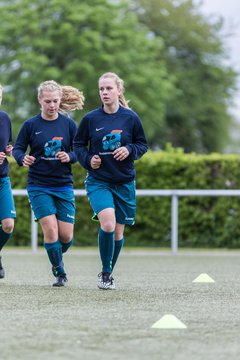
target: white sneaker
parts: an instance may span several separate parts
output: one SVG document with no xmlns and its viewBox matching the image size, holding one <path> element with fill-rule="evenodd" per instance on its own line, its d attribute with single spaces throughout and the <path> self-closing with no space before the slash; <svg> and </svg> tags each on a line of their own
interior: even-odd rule
<svg viewBox="0 0 240 360">
<path fill-rule="evenodd" d="M 98 284 L 97 284 L 99 289 L 110 290 L 114 290 L 116 288 L 113 277 L 112 278 L 111 273 L 107 272 L 102 272 L 98 274 Z"/>
</svg>

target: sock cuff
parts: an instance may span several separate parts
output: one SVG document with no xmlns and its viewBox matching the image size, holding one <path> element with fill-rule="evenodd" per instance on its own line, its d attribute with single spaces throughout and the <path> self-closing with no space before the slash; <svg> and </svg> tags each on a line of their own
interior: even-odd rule
<svg viewBox="0 0 240 360">
<path fill-rule="evenodd" d="M 54 248 L 56 249 L 61 248 L 61 244 L 59 240 L 55 241 L 57 242 L 52 243 L 48 243 L 44 242 L 44 246 L 46 250 L 54 249 Z"/>
<path fill-rule="evenodd" d="M 118 240 L 114 240 L 115 246 L 122 246 L 124 243 L 124 236 L 122 239 Z"/>
<path fill-rule="evenodd" d="M 73 244 L 74 240 L 75 239 L 71 239 L 68 243 L 60 242 L 62 241 L 58 240 L 59 242 L 62 246 L 66 245 L 70 245 L 69 246 Z"/>
<path fill-rule="evenodd" d="M 113 236 L 114 232 L 115 231 L 110 232 L 106 232 L 100 228 L 99 230 L 99 234 L 100 238 L 102 236 L 105 238 L 109 237 L 110 238 Z"/>
<path fill-rule="evenodd" d="M 11 233 L 7 233 L 2 229 L 2 225 L 0 228 L 0 235 L 3 235 L 1 236 L 7 239 L 12 235 L 12 231 Z"/>
</svg>

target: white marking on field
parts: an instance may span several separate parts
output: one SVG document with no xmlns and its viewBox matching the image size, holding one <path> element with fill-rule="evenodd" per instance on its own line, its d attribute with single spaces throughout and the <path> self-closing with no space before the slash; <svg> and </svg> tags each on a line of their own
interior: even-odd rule
<svg viewBox="0 0 240 360">
<path fill-rule="evenodd" d="M 192 281 L 196 283 L 197 282 L 210 283 L 214 283 L 215 281 L 215 280 L 211 278 L 208 274 L 204 273 L 200 274 L 195 280 Z"/>
<path fill-rule="evenodd" d="M 188 327 L 176 317 L 174 315 L 170 314 L 166 314 L 159 320 L 155 323 L 153 324 L 151 328 L 168 329 L 184 329 Z"/>
</svg>

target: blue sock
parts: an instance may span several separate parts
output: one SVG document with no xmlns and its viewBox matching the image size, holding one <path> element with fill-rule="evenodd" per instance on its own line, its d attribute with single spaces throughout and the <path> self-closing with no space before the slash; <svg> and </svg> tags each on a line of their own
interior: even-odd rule
<svg viewBox="0 0 240 360">
<path fill-rule="evenodd" d="M 102 263 L 102 271 L 105 272 L 112 272 L 112 260 L 114 248 L 114 232 L 107 232 L 103 231 L 100 227 L 98 237 L 100 255 Z"/>
<path fill-rule="evenodd" d="M 7 233 L 3 231 L 2 226 L 0 228 L 0 251 L 1 251 L 4 245 L 5 245 L 12 234 L 13 233 Z"/>
<path fill-rule="evenodd" d="M 66 243 L 64 243 L 60 241 L 60 242 L 62 249 L 62 253 L 66 253 L 68 249 L 72 246 L 73 242 L 73 238 L 70 242 Z"/>
<path fill-rule="evenodd" d="M 115 244 L 114 249 L 113 257 L 112 262 L 112 271 L 116 263 L 121 250 L 124 243 L 124 236 L 122 239 L 118 241 L 119 240 L 115 240 L 114 243 Z"/>
<path fill-rule="evenodd" d="M 53 267 L 53 270 L 54 276 L 58 276 L 61 274 L 65 273 L 64 269 L 64 265 L 62 259 L 62 249 L 61 244 L 59 240 L 58 240 L 54 243 L 44 243 L 44 246 L 46 250 L 50 261 Z"/>
</svg>

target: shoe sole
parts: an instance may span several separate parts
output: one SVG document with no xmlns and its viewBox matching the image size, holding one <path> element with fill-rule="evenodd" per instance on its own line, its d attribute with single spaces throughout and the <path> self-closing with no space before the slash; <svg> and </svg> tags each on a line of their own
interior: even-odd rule
<svg viewBox="0 0 240 360">
<path fill-rule="evenodd" d="M 100 285 L 98 285 L 98 288 L 101 290 L 115 290 L 116 289 L 115 285 L 114 287 L 110 285 L 111 286 L 107 286 L 107 284 L 105 287 Z"/>
<path fill-rule="evenodd" d="M 66 279 L 65 281 L 64 281 L 61 283 L 55 283 L 51 286 L 56 287 L 64 287 L 67 281 Z"/>
</svg>

